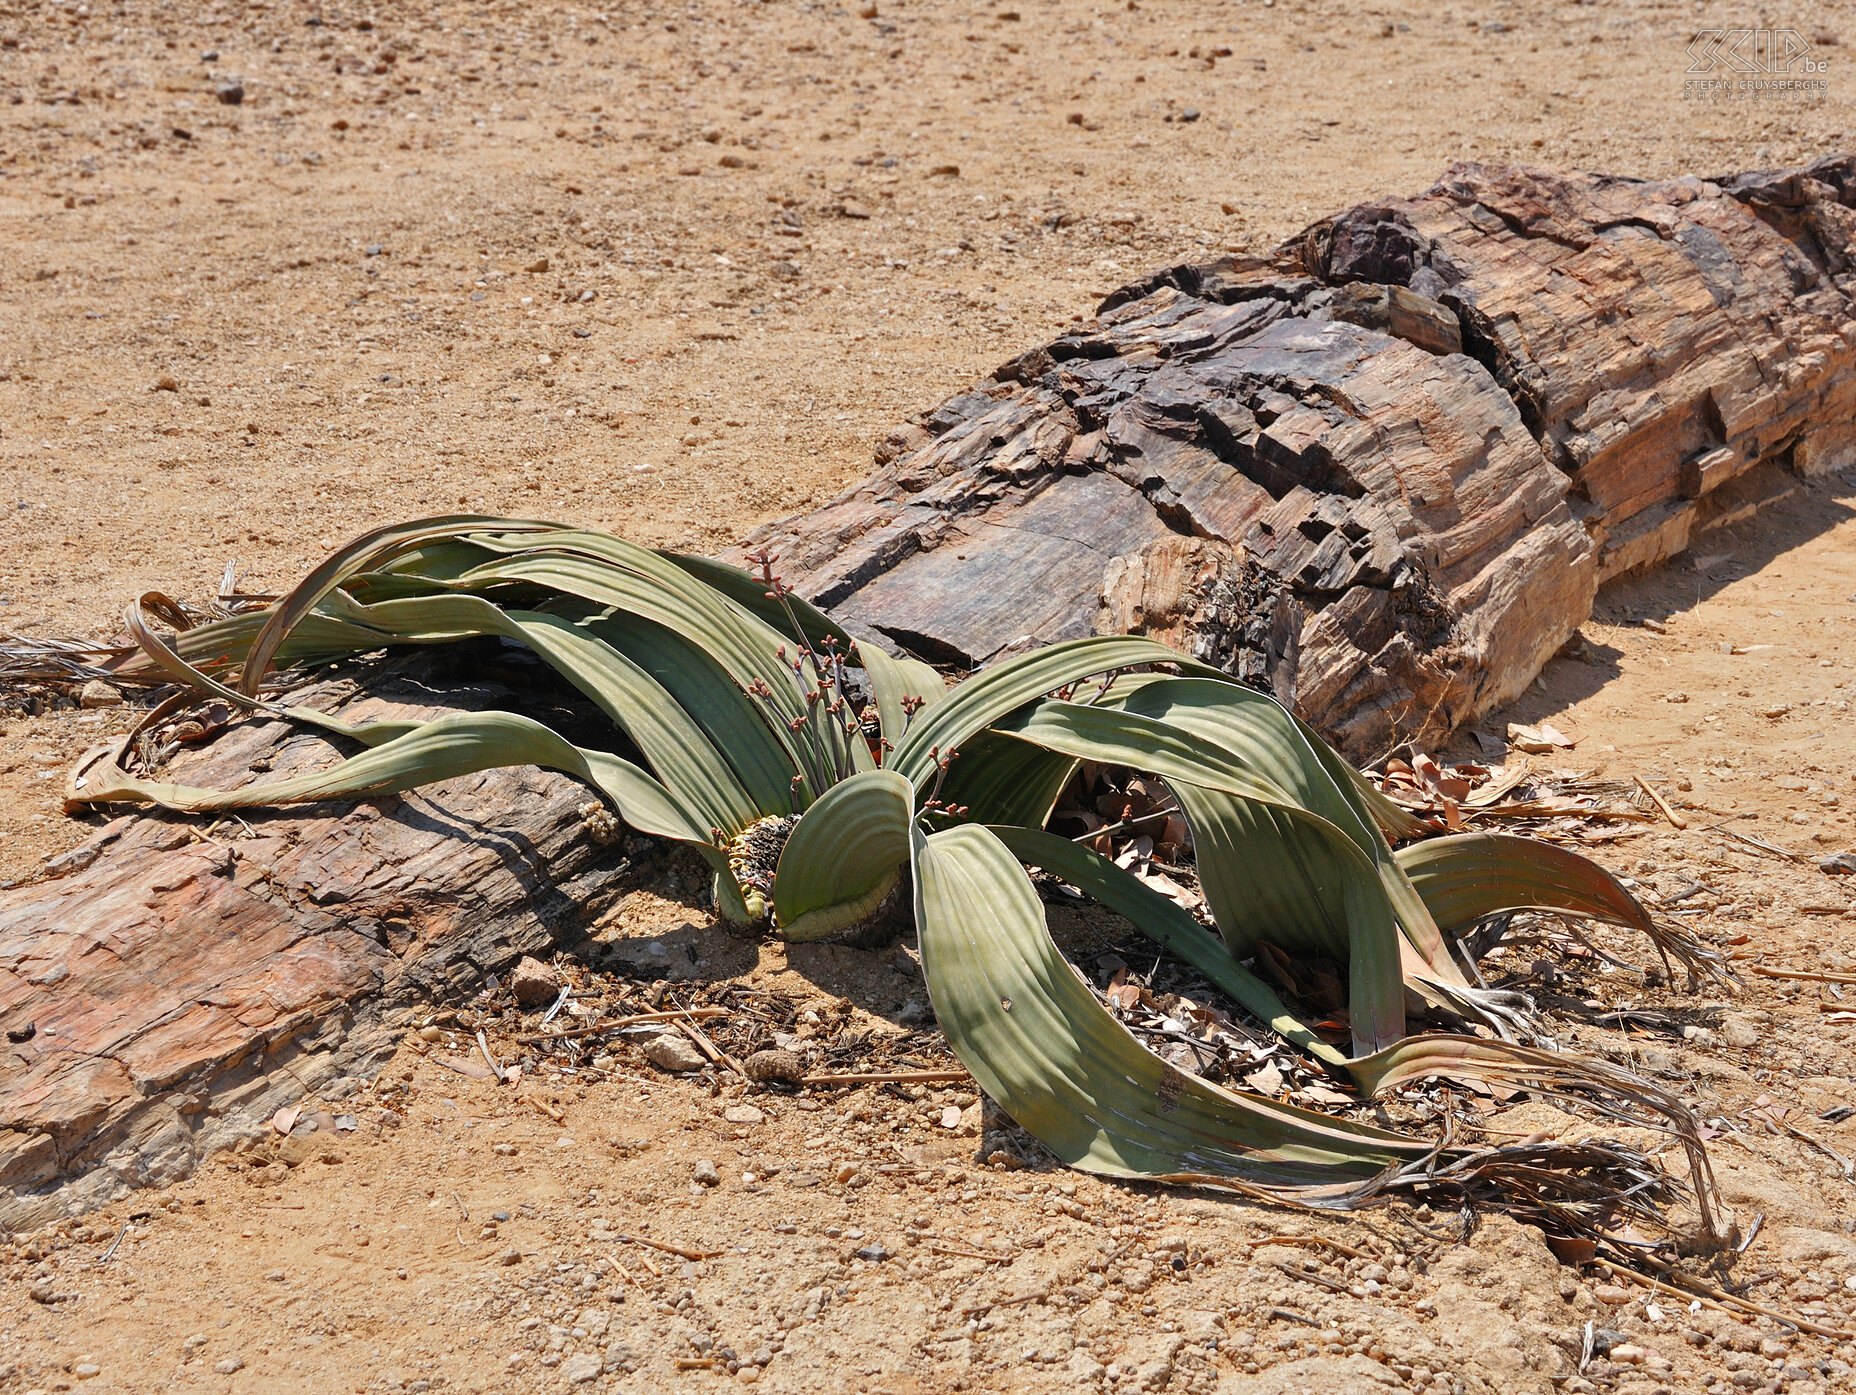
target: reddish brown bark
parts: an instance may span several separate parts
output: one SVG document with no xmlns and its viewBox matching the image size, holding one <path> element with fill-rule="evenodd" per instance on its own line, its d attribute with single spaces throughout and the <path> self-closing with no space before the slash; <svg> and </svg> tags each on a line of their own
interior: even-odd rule
<svg viewBox="0 0 1856 1395">
<path fill-rule="evenodd" d="M 1600 581 L 1667 560 L 1696 536 L 1788 490 L 1787 476 L 1856 464 L 1856 356 L 1849 279 L 1856 159 L 1838 156 L 1801 170 L 1657 182 L 1464 164 L 1418 198 L 1361 206 L 1316 225 L 1269 257 L 1172 267 L 1109 297 L 1097 319 L 1029 352 L 888 440 L 877 473 L 818 511 L 762 528 L 749 542 L 781 552 L 797 586 L 849 624 L 934 660 L 983 665 L 1027 645 L 1098 630 L 1149 630 L 1270 686 L 1357 759 L 1439 733 L 1515 696 L 1586 617 Z"/>
</svg>

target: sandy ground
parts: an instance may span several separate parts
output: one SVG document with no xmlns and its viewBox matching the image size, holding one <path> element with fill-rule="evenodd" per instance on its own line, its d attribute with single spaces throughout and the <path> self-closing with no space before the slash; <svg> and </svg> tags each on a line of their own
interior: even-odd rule
<svg viewBox="0 0 1856 1395">
<path fill-rule="evenodd" d="M 1833 60 L 1821 103 L 1690 103 L 1682 90 L 1694 28 L 1734 19 L 1671 5 L 1453 7 L 1416 15 L 1355 4 L 693 4 L 655 8 L 14 4 L 0 18 L 0 629 L 40 635 L 110 629 L 123 601 L 144 589 L 204 595 L 234 560 L 251 590 L 286 585 L 327 547 L 378 520 L 461 507 L 590 521 L 644 540 L 710 550 L 857 477 L 891 427 L 1051 332 L 1139 269 L 1221 248 L 1263 248 L 1336 206 L 1425 185 L 1454 159 L 1514 159 L 1658 175 L 1801 160 L 1856 140 L 1836 6 L 1775 14 Z M 938 1117 L 960 1091 L 742 1100 L 617 1060 L 602 1081 L 540 1081 L 552 1116 L 409 1051 L 384 1077 L 341 1102 L 363 1125 L 294 1168 L 251 1157 L 10 1247 L 0 1305 L 0 1390 L 413 1390 L 700 1389 L 752 1377 L 774 1389 L 1592 1390 L 1843 1388 L 1856 1346 L 1659 1304 L 1554 1264 L 1534 1233 L 1493 1218 L 1467 1247 L 1045 1172 L 994 1172 Z M 1559 659 L 1506 720 L 1550 719 L 1579 741 L 1564 763 L 1654 780 L 1690 822 L 1609 846 L 1605 859 L 1660 894 L 1704 882 L 1696 930 L 1754 963 L 1849 967 L 1856 921 L 1814 857 L 1849 847 L 1856 497 L 1833 479 L 1603 597 L 1582 659 Z M 1848 1329 L 1856 1192 L 1827 1151 L 1856 1157 L 1856 1126 L 1817 1116 L 1855 1102 L 1839 988 L 1754 977 L 1731 1003 L 1611 981 L 1611 1000 L 1661 1004 L 1702 1037 L 1581 1032 L 1579 1046 L 1655 1066 L 1722 1126 L 1715 1161 L 1742 1224 L 1766 1217 L 1738 1271 L 1773 1303 Z M 905 955 L 844 950 L 810 958 L 734 941 L 644 890 L 612 922 L 610 937 L 698 945 L 709 966 L 867 1024 L 919 989 Z M 0 881 L 23 876 L 80 835 L 55 807 L 60 766 L 118 715 L 0 718 Z M 1249 1242 L 1317 1230 L 1361 1252 L 1309 1282 L 1270 1265 L 1315 1252 Z M 1652 1352 L 1574 1375 L 1588 1318 Z M 1709 828 L 1729 823 L 1812 857 L 1780 862 Z M 612 1238 L 623 1232 L 711 1256 L 697 1261 Z"/>
</svg>

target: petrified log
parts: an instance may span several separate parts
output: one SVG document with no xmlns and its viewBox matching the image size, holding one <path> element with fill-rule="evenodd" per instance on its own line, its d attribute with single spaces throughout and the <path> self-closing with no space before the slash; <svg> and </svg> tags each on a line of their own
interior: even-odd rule
<svg viewBox="0 0 1856 1395">
<path fill-rule="evenodd" d="M 104 1203 L 133 1186 L 164 1183 L 189 1174 L 198 1160 L 263 1134 L 274 1111 L 309 1094 L 337 1102 L 377 1068 L 424 1005 L 474 993 L 487 977 L 576 934 L 612 901 L 625 864 L 609 820 L 587 789 L 558 774 L 518 767 L 444 783 L 397 798 L 247 814 L 218 828 L 188 817 L 137 814 L 112 821 L 52 869 L 65 875 L 0 894 L 0 1025 L 8 1034 L 0 1077 L 0 1228 L 13 1229 Z M 369 676 L 364 692 L 350 682 L 322 682 L 294 698 L 354 719 L 436 716 L 444 708 L 500 706 L 558 723 L 579 716 L 569 700 L 485 682 L 440 657 Z M 165 769 L 174 779 L 224 788 L 328 764 L 330 743 L 280 720 L 235 722 L 210 745 L 178 755 Z"/>
<path fill-rule="evenodd" d="M 1517 695 L 1586 617 L 1598 583 L 1680 553 L 1697 530 L 1734 520 L 1786 490 L 1785 472 L 1815 473 L 1856 462 L 1856 326 L 1849 274 L 1856 199 L 1856 157 L 1838 156 L 1795 170 L 1656 182 L 1465 163 L 1420 197 L 1361 206 L 1317 224 L 1270 255 L 1172 267 L 1108 297 L 1095 320 L 1019 357 L 883 443 L 877 473 L 819 510 L 759 529 L 747 543 L 780 552 L 790 583 L 867 636 L 938 662 L 981 666 L 1029 645 L 1105 629 L 1154 633 L 1271 689 L 1356 758 L 1372 758 L 1404 739 L 1429 739 Z"/>
</svg>

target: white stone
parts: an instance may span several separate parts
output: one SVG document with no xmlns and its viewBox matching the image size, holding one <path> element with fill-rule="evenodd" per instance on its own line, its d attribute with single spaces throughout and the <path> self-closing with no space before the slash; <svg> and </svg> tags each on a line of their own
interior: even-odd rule
<svg viewBox="0 0 1856 1395">
<path fill-rule="evenodd" d="M 603 1360 L 597 1353 L 580 1353 L 566 1359 L 560 1367 L 560 1372 L 570 1384 L 584 1384 L 596 1380 L 603 1371 Z"/>
</svg>

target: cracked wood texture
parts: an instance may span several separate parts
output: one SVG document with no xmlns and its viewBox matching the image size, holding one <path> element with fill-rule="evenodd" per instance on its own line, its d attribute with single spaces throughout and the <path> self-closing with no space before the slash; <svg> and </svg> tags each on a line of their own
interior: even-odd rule
<svg viewBox="0 0 1856 1395">
<path fill-rule="evenodd" d="M 593 794 L 564 775 L 517 767 L 443 783 L 396 798 L 251 812 L 214 826 L 205 818 L 136 814 L 116 819 L 59 861 L 54 878 L 0 893 L 0 1023 L 9 1033 L 0 1080 L 0 1227 L 13 1231 L 101 1204 L 134 1187 L 185 1177 L 200 1159 L 264 1133 L 275 1110 L 310 1096 L 338 1102 L 384 1061 L 425 1004 L 464 997 L 520 958 L 572 938 L 613 900 L 625 863 L 583 814 Z M 296 698 L 353 720 L 438 716 L 432 689 L 442 686 L 444 708 L 510 707 L 556 723 L 577 718 L 568 701 L 486 683 L 457 657 L 431 657 L 369 677 L 366 693 L 345 682 L 321 682 Z M 277 719 L 234 722 L 212 743 L 174 759 L 163 773 L 178 781 L 225 787 L 278 779 L 332 762 L 331 743 Z"/>
<path fill-rule="evenodd" d="M 1800 169 L 1661 181 L 1473 164 L 1458 165 L 1423 195 L 1359 206 L 1315 225 L 1271 255 L 1172 267 L 1110 296 L 1093 321 L 1019 357 L 883 443 L 877 473 L 816 511 L 759 529 L 746 544 L 779 552 L 788 581 L 865 636 L 945 665 L 981 666 L 1035 644 L 1102 631 L 1150 632 L 1270 688 L 1358 760 L 1440 734 L 1516 696 L 1585 619 L 1601 581 L 1666 561 L 1702 530 L 1736 520 L 1787 491 L 1786 477 L 1856 464 L 1856 372 L 1850 274 L 1856 158 L 1837 155 Z"/>
</svg>

